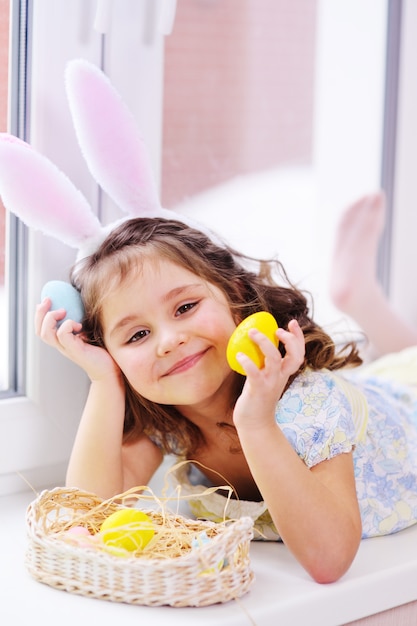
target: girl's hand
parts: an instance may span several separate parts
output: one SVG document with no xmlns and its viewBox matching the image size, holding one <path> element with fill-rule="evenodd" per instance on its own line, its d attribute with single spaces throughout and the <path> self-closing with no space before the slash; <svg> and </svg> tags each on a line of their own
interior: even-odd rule
<svg viewBox="0 0 417 626">
<path fill-rule="evenodd" d="M 236 358 L 245 370 L 247 377 L 242 392 L 235 405 L 233 418 L 236 428 L 251 426 L 258 428 L 263 424 L 268 425 L 275 422 L 275 413 L 276 405 L 284 390 L 290 376 L 296 372 L 303 363 L 305 352 L 305 342 L 303 333 L 297 321 L 292 319 L 288 325 L 288 330 L 278 329 L 277 336 L 287 349 L 284 357 L 269 339 L 262 333 L 255 329 L 249 331 L 250 338 L 256 343 L 263 353 L 265 358 L 264 368 L 259 369 L 248 356 L 242 353 L 238 354 Z"/>
<path fill-rule="evenodd" d="M 104 349 L 87 343 L 83 337 L 81 324 L 68 319 L 58 328 L 57 323 L 65 317 L 65 309 L 60 309 L 50 312 L 51 302 L 50 298 L 46 298 L 36 307 L 35 320 L 35 331 L 37 336 L 50 346 L 55 348 L 64 355 L 83 369 L 92 381 L 102 379 L 110 375 L 120 375 L 120 370 L 108 352 Z"/>
</svg>

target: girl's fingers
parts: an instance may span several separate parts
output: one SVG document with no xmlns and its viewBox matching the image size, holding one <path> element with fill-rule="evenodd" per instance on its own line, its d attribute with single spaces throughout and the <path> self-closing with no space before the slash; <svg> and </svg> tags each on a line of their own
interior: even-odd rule
<svg viewBox="0 0 417 626">
<path fill-rule="evenodd" d="M 240 365 L 241 365 L 247 376 L 253 376 L 259 373 L 259 369 L 252 359 L 243 352 L 236 353 L 236 359 Z"/>
<path fill-rule="evenodd" d="M 282 356 L 274 343 L 264 334 L 256 329 L 250 329 L 248 333 L 250 338 L 259 348 L 263 355 L 265 360 L 265 364 L 268 362 L 275 364 L 275 367 L 279 367 L 279 365 L 282 360 Z M 258 366 L 248 355 L 243 352 L 239 352 L 236 356 L 237 361 L 240 363 L 247 376 L 259 376 L 261 371 Z"/>
<path fill-rule="evenodd" d="M 70 319 L 66 319 L 59 327 L 57 330 L 57 334 L 59 338 L 64 338 L 65 336 L 78 334 L 82 328 L 82 324 L 74 321 Z"/>
<path fill-rule="evenodd" d="M 64 318 L 66 313 L 64 309 L 53 311 L 49 311 L 44 317 L 41 322 L 40 327 L 37 333 L 40 338 L 47 343 L 51 345 L 56 345 L 57 337 L 57 328 L 58 322 Z"/>
<path fill-rule="evenodd" d="M 304 343 L 304 337 L 303 332 L 297 321 L 295 319 L 288 322 L 288 331 L 280 327 L 277 331 L 277 337 L 285 343 L 292 338 L 296 339 Z"/>
<path fill-rule="evenodd" d="M 49 298 L 45 298 L 41 303 L 37 305 L 34 318 L 35 332 L 37 336 L 40 336 L 42 324 L 46 314 L 49 310 L 51 306 L 51 302 Z"/>
<path fill-rule="evenodd" d="M 303 364 L 305 353 L 305 341 L 303 332 L 296 320 L 291 320 L 288 325 L 288 330 L 278 329 L 276 334 L 279 340 L 284 344 L 286 353 L 283 358 L 273 342 L 265 335 L 256 329 L 249 330 L 249 336 L 263 353 L 266 363 L 274 367 L 278 366 L 291 373 L 295 372 Z M 252 373 L 255 374 L 258 369 L 248 356 L 244 355 L 237 359 L 248 374 Z"/>
<path fill-rule="evenodd" d="M 64 308 L 50 311 L 51 302 L 49 298 L 45 298 L 43 302 L 37 306 L 35 314 L 35 329 L 36 335 L 40 337 L 44 342 L 53 347 L 60 348 L 70 344 L 71 338 L 82 330 L 82 324 L 70 320 L 66 320 L 58 327 L 58 323 L 65 318 L 66 312 Z"/>
<path fill-rule="evenodd" d="M 278 338 L 282 341 L 285 346 L 288 356 L 303 359 L 305 354 L 305 341 L 303 332 L 296 320 L 291 320 L 288 325 L 288 331 L 280 328 L 277 332 Z"/>
<path fill-rule="evenodd" d="M 278 358 L 281 356 L 276 346 L 265 334 L 253 328 L 248 331 L 249 338 L 256 343 L 261 350 L 265 357 L 272 357 L 277 356 Z"/>
<path fill-rule="evenodd" d="M 48 345 L 56 349 L 62 354 L 84 370 L 91 380 L 97 380 L 109 375 L 120 375 L 120 370 L 114 361 L 104 348 L 90 345 L 82 331 L 82 324 L 69 319 L 62 321 L 65 317 L 66 313 L 65 309 L 50 310 L 51 302 L 47 297 L 42 303 L 37 306 L 34 319 L 36 335 L 42 339 Z M 58 325 L 61 320 L 62 324 Z"/>
<path fill-rule="evenodd" d="M 84 345 L 84 341 L 80 334 L 82 328 L 82 324 L 69 319 L 67 319 L 59 328 L 56 333 L 57 338 L 60 347 L 69 352 L 75 347 L 79 345 L 80 339 Z"/>
</svg>

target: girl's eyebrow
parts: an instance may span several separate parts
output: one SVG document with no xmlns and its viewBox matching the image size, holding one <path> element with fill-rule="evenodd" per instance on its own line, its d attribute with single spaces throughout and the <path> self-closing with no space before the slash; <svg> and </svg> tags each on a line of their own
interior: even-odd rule
<svg viewBox="0 0 417 626">
<path fill-rule="evenodd" d="M 186 293 L 190 290 L 201 287 L 203 286 L 199 283 L 194 284 L 188 284 L 176 287 L 168 291 L 162 298 L 162 302 L 167 302 L 180 296 Z M 129 314 L 118 321 L 112 326 L 109 332 L 109 336 L 112 336 L 118 332 L 119 332 L 126 326 L 136 321 L 138 316 L 134 314 Z"/>
<path fill-rule="evenodd" d="M 114 325 L 109 332 L 110 337 L 119 332 L 126 326 L 133 322 L 135 320 L 135 316 L 131 315 L 122 318 L 121 320 L 114 324 Z"/>
<path fill-rule="evenodd" d="M 164 295 L 163 300 L 165 302 L 175 298 L 182 295 L 183 293 L 187 293 L 190 290 L 200 287 L 202 287 L 201 283 L 196 283 L 198 284 L 187 284 L 182 286 L 176 287 L 172 289 Z"/>
</svg>

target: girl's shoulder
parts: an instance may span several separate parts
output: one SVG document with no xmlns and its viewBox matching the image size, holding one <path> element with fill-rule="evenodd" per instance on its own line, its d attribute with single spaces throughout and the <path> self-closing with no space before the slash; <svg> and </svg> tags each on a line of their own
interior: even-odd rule
<svg viewBox="0 0 417 626">
<path fill-rule="evenodd" d="M 338 373 L 332 372 L 327 369 L 322 369 L 316 370 L 309 368 L 307 368 L 297 376 L 292 382 L 288 389 L 292 394 L 309 395 L 316 393 L 321 393 L 324 391 L 330 391 L 337 390 L 339 380 L 343 380 L 343 377 Z"/>
<path fill-rule="evenodd" d="M 279 403 L 278 408 L 291 404 L 298 407 L 298 410 L 305 414 L 308 406 L 307 413 L 312 416 L 315 413 L 320 413 L 320 409 L 327 408 L 334 405 L 345 406 L 349 405 L 346 392 L 347 388 L 353 388 L 355 387 L 346 381 L 339 375 L 325 369 L 315 370 L 307 368 L 295 378 L 284 393 Z M 316 411 L 312 411 L 315 407 Z"/>
<path fill-rule="evenodd" d="M 299 455 L 305 462 L 310 467 L 321 461 L 329 459 L 342 452 L 351 451 L 357 439 L 357 430 L 354 422 L 351 403 L 345 390 L 341 384 L 338 376 L 326 370 L 313 370 L 307 369 L 296 378 L 285 392 L 277 405 L 276 420 L 287 438 Z"/>
</svg>

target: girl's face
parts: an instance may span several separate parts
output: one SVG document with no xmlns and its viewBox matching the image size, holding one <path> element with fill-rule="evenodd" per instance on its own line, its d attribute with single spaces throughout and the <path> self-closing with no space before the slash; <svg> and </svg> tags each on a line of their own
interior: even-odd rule
<svg viewBox="0 0 417 626">
<path fill-rule="evenodd" d="M 221 290 L 191 272 L 168 260 L 163 259 L 156 261 L 144 262 L 139 270 L 133 269 L 124 281 L 103 301 L 102 314 L 105 345 L 127 378 L 132 387 L 142 396 L 157 403 L 173 405 L 179 407 L 208 406 L 223 389 L 230 389 L 234 376 L 226 362 L 226 349 L 228 340 L 236 325 L 225 296 Z"/>
</svg>

